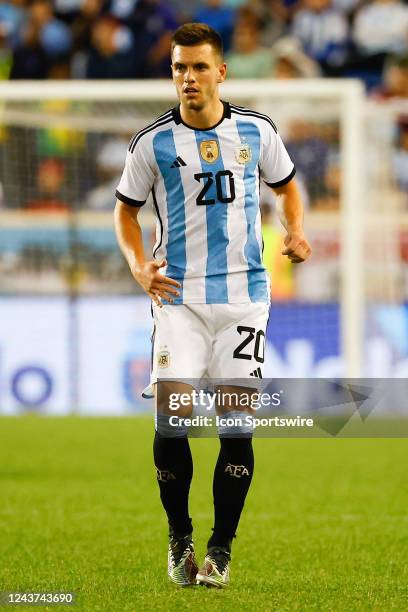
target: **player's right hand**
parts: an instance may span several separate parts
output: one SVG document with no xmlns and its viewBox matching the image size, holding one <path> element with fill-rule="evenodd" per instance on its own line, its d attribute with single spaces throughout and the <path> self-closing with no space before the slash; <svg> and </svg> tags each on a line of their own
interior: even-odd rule
<svg viewBox="0 0 408 612">
<path fill-rule="evenodd" d="M 135 279 L 149 296 L 159 307 L 163 306 L 161 300 L 164 299 L 170 303 L 174 302 L 172 296 L 178 297 L 180 294 L 176 288 L 180 288 L 181 284 L 177 281 L 160 273 L 159 270 L 167 265 L 167 261 L 164 259 L 160 261 L 153 260 L 146 262 L 131 271 Z"/>
</svg>

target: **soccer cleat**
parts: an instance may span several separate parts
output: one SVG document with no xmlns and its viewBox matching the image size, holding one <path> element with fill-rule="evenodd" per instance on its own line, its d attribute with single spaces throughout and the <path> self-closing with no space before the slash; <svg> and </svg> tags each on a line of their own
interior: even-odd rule
<svg viewBox="0 0 408 612">
<path fill-rule="evenodd" d="M 229 565 L 231 558 L 231 556 L 227 549 L 220 547 L 210 547 L 205 558 L 203 567 L 200 568 L 196 576 L 196 582 L 199 584 L 211 587 L 224 588 L 229 583 L 230 573 Z"/>
<path fill-rule="evenodd" d="M 197 563 L 195 557 L 194 546 L 191 534 L 179 537 L 172 531 L 170 535 L 168 553 L 168 574 L 170 579 L 176 584 L 180 586 L 187 586 L 196 584 L 195 580 L 198 569 Z"/>
</svg>

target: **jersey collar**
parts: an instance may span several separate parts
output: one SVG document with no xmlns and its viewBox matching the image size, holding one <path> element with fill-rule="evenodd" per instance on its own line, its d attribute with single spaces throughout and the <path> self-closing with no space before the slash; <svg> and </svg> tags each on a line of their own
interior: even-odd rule
<svg viewBox="0 0 408 612">
<path fill-rule="evenodd" d="M 220 120 L 214 125 L 204 129 L 200 128 L 196 128 L 189 125 L 184 122 L 181 117 L 180 110 L 180 104 L 172 109 L 173 119 L 177 125 L 182 124 L 188 128 L 197 131 L 208 131 L 214 129 L 221 124 L 224 119 L 231 119 L 231 111 L 229 103 L 225 101 L 221 100 L 223 107 L 223 114 Z"/>
</svg>

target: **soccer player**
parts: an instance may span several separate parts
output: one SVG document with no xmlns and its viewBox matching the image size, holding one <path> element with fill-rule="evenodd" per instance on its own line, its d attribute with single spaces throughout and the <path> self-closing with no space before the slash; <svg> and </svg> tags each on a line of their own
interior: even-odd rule
<svg viewBox="0 0 408 612">
<path fill-rule="evenodd" d="M 194 583 L 222 587 L 228 583 L 231 549 L 253 473 L 254 461 L 251 432 L 242 429 L 235 437 L 220 429 L 220 450 L 213 479 L 214 526 L 203 565 L 198 569 L 195 557 L 188 503 L 193 466 L 186 428 L 180 427 L 175 434 L 169 426 L 169 394 L 192 390 L 182 379 L 262 377 L 264 339 L 268 316 L 270 287 L 262 260 L 262 241 L 259 202 L 259 186 L 261 179 L 274 190 L 280 203 L 282 221 L 287 232 L 283 254 L 296 264 L 306 260 L 312 252 L 302 229 L 303 207 L 294 177 L 295 168 L 271 119 L 263 114 L 220 100 L 218 86 L 227 78 L 220 36 L 207 25 L 195 23 L 182 25 L 173 35 L 171 53 L 173 79 L 180 103 L 135 135 L 129 145 L 124 170 L 116 192 L 115 224 L 118 241 L 133 276 L 151 299 L 154 322 L 153 358 L 151 382 L 155 386 L 156 408 L 156 429 L 154 441 L 154 457 L 161 500 L 169 522 L 168 574 L 175 583 L 184 586 Z M 156 242 L 152 259 L 146 257 L 137 215 L 151 192 L 157 220 Z M 187 406 L 182 414 L 190 415 L 192 407 Z M 230 406 L 231 414 L 237 414 L 237 407 Z"/>
</svg>

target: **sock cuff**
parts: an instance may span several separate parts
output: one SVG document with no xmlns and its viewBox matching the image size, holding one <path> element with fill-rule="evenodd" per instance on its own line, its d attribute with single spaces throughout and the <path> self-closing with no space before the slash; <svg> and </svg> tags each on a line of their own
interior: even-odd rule
<svg viewBox="0 0 408 612">
<path fill-rule="evenodd" d="M 221 416 L 222 423 L 217 426 L 218 433 L 220 437 L 251 437 L 254 429 L 252 419 L 248 420 L 249 414 L 245 412 L 237 410 L 233 410 Z"/>
</svg>

